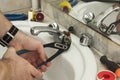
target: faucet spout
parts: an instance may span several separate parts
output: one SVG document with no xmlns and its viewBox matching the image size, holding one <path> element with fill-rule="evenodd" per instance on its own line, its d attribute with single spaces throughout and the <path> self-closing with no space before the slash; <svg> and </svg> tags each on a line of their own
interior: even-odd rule
<svg viewBox="0 0 120 80">
<path fill-rule="evenodd" d="M 36 36 L 40 34 L 42 32 L 46 32 L 50 34 L 51 35 L 53 35 L 54 40 L 57 42 L 62 42 L 63 37 L 65 36 L 64 32 L 61 32 L 59 29 L 58 25 L 56 23 L 52 23 L 54 24 L 51 24 L 47 26 L 38 26 L 32 27 L 30 31 L 32 35 Z"/>
<path fill-rule="evenodd" d="M 48 27 L 42 26 L 34 26 L 36 27 L 32 27 L 31 30 L 31 34 L 35 36 L 39 35 L 41 32 L 47 32 L 51 34 L 56 34 L 61 35 L 62 34 L 59 30 Z"/>
<path fill-rule="evenodd" d="M 110 7 L 105 11 L 101 13 L 99 13 L 101 14 L 97 16 L 94 20 L 89 23 L 88 24 L 88 25 L 93 26 L 93 25 L 98 27 L 99 28 L 102 24 L 106 17 L 112 13 L 112 12 L 116 11 L 120 11 L 120 7 L 119 4 L 114 4 L 114 5 Z"/>
</svg>

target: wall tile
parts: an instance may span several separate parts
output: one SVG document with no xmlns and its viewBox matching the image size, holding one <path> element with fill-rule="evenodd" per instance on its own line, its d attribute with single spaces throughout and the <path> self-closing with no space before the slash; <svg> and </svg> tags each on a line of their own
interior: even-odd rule
<svg viewBox="0 0 120 80">
<path fill-rule="evenodd" d="M 2 0 L 0 3 L 0 8 L 2 12 L 10 12 L 14 11 L 15 12 L 17 10 L 23 10 L 21 9 L 26 10 L 27 7 L 27 9 L 31 7 L 31 0 Z"/>
<path fill-rule="evenodd" d="M 51 5 L 49 3 L 45 3 L 47 2 L 42 0 L 41 3 L 42 7 L 41 8 L 42 12 L 44 9 L 44 13 L 50 13 L 45 15 L 50 16 L 51 16 L 52 20 L 54 18 L 53 15 L 53 11 Z"/>
</svg>

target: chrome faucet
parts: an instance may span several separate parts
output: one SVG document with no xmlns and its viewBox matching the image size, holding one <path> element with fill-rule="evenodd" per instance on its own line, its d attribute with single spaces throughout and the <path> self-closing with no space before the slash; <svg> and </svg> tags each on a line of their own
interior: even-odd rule
<svg viewBox="0 0 120 80">
<path fill-rule="evenodd" d="M 47 26 L 38 26 L 32 27 L 30 31 L 32 35 L 36 36 L 40 34 L 42 32 L 46 32 L 50 34 L 51 35 L 53 35 L 55 41 L 57 42 L 61 42 L 64 35 L 64 33 L 59 30 L 59 26 L 55 23 L 51 24 Z"/>
<path fill-rule="evenodd" d="M 41 26 L 34 26 L 36 27 L 32 27 L 31 30 L 31 34 L 35 36 L 39 35 L 41 32 L 47 32 L 51 34 L 56 34 L 60 35 L 62 33 L 60 31 L 49 27 Z"/>
<path fill-rule="evenodd" d="M 90 26 L 95 26 L 99 28 L 103 25 L 103 21 L 105 20 L 107 16 L 111 14 L 112 12 L 116 11 L 120 11 L 120 4 L 115 4 L 110 7 L 105 11 L 101 13 L 95 18 L 90 22 L 87 24 Z"/>
<path fill-rule="evenodd" d="M 51 34 L 60 34 L 59 27 L 56 23 L 51 23 L 53 24 L 49 24 L 48 26 L 38 26 L 32 27 L 30 33 L 31 31 L 31 34 L 35 36 L 39 35 L 39 33 L 43 32 L 47 32 Z"/>
</svg>

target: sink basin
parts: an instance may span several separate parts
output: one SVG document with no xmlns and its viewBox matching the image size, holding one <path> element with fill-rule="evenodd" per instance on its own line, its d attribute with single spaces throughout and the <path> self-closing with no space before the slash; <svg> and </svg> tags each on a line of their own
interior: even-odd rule
<svg viewBox="0 0 120 80">
<path fill-rule="evenodd" d="M 76 19 L 84 23 L 85 23 L 83 19 L 83 16 L 88 13 L 90 12 L 94 13 L 94 15 L 95 17 L 99 15 L 100 13 L 104 11 L 112 5 L 111 3 L 106 3 L 94 1 L 90 2 L 86 2 L 80 1 L 77 5 L 73 7 L 69 14 Z"/>
<path fill-rule="evenodd" d="M 71 33 L 72 42 L 71 46 L 69 50 L 63 53 L 52 61 L 52 64 L 50 68 L 48 68 L 48 70 L 44 73 L 43 78 L 45 80 L 96 80 L 97 66 L 95 58 L 92 51 L 87 47 L 83 46 L 81 46 L 79 42 L 79 38 L 72 34 Z M 38 39 L 42 40 L 43 44 L 48 43 L 53 41 L 53 40 L 52 36 L 47 33 L 40 33 L 38 37 L 37 35 L 36 37 L 31 35 L 30 32 L 30 28 L 34 26 L 42 26 L 40 25 L 45 26 L 49 24 L 43 23 L 34 22 L 22 21 L 13 21 L 12 23 L 27 34 Z M 49 57 L 55 53 L 57 51 L 54 49 L 50 48 L 46 48 L 45 51 L 48 57 Z M 3 47 L 1 47 L 0 50 L 4 52 L 2 52 L 3 54 L 6 49 L 4 48 L 4 51 L 3 48 Z M 60 30 L 66 30 L 62 27 L 60 27 Z"/>
</svg>

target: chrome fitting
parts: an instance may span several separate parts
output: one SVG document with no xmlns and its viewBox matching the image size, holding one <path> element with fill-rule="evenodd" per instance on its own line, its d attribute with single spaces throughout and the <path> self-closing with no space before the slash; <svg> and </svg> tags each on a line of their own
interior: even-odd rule
<svg viewBox="0 0 120 80">
<path fill-rule="evenodd" d="M 80 36 L 80 43 L 81 45 L 91 47 L 92 43 L 92 37 L 93 39 L 92 35 L 91 35 L 87 33 L 82 33 Z"/>
</svg>

